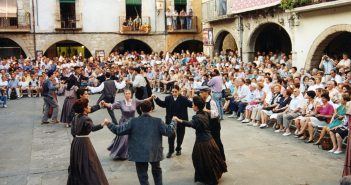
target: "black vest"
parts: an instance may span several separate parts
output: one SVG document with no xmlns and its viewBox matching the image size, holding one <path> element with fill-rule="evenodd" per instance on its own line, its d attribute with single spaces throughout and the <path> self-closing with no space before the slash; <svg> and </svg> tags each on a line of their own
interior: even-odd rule
<svg viewBox="0 0 351 185">
<path fill-rule="evenodd" d="M 104 97 L 105 102 L 107 100 L 108 103 L 113 103 L 114 101 L 115 94 L 117 90 L 115 84 L 114 80 L 109 79 L 103 82 L 104 84 L 104 89 L 102 90 L 102 94 Z"/>
<path fill-rule="evenodd" d="M 211 118 L 210 114 L 209 116 L 210 122 L 211 133 L 214 133 L 220 131 L 221 127 L 219 117 L 218 115 L 216 118 Z M 211 110 L 211 103 L 209 103 L 213 100 L 211 98 L 210 101 L 206 102 L 206 109 Z"/>
</svg>

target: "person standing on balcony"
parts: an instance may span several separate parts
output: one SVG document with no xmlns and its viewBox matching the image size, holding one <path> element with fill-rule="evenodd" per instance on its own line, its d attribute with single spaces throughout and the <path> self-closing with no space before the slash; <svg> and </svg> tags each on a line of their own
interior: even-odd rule
<svg viewBox="0 0 351 185">
<path fill-rule="evenodd" d="M 183 8 L 180 12 L 179 16 L 180 20 L 180 23 L 181 29 L 184 29 L 185 23 L 185 21 L 187 14 L 184 10 Z"/>
<path fill-rule="evenodd" d="M 169 8 L 167 8 L 166 15 L 167 30 L 171 30 L 172 28 L 172 13 Z"/>
<path fill-rule="evenodd" d="M 174 10 L 173 15 L 172 19 L 173 17 L 173 29 L 176 30 L 177 28 L 177 23 L 178 15 L 179 15 L 177 10 Z"/>
<path fill-rule="evenodd" d="M 191 8 L 190 8 L 187 15 L 186 20 L 187 26 L 187 30 L 191 30 L 192 28 L 192 24 L 193 12 Z"/>
<path fill-rule="evenodd" d="M 130 17 L 127 22 L 127 25 L 131 27 L 133 27 L 133 22 L 132 17 Z"/>
<path fill-rule="evenodd" d="M 141 24 L 141 17 L 140 19 L 139 15 L 133 20 L 133 24 L 134 26 L 133 31 L 139 31 Z"/>
</svg>

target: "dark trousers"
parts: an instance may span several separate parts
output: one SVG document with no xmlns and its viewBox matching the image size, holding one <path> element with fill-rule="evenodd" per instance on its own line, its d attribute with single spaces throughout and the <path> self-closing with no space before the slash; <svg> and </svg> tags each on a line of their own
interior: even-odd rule
<svg viewBox="0 0 351 185">
<path fill-rule="evenodd" d="M 229 106 L 231 111 L 237 112 L 239 107 L 239 103 L 241 102 L 235 101 L 233 100 L 235 99 L 231 99 L 230 102 Z"/>
<path fill-rule="evenodd" d="M 145 88 L 143 87 L 137 87 L 135 90 L 135 98 L 139 100 L 144 100 L 145 98 L 144 99 L 145 93 Z M 142 112 L 139 104 L 136 108 L 137 112 L 139 115 L 139 117 L 142 113 Z"/>
<path fill-rule="evenodd" d="M 148 176 L 148 163 L 146 162 L 136 162 L 136 169 L 140 185 L 149 185 Z M 152 167 L 152 173 L 154 180 L 155 185 L 162 185 L 162 170 L 160 166 L 160 162 L 150 162 L 150 163 Z"/>
<path fill-rule="evenodd" d="M 54 98 L 46 96 L 44 96 L 44 114 L 42 120 L 42 122 L 47 122 L 49 117 L 49 111 L 51 106 L 53 108 L 52 117 L 51 115 L 52 120 L 57 120 L 58 114 L 58 105 L 57 100 L 54 99 Z"/>
<path fill-rule="evenodd" d="M 247 105 L 247 103 L 245 103 L 237 101 L 231 100 L 230 103 L 229 108 L 230 106 L 230 110 L 236 112 L 239 117 L 240 113 L 244 113 L 245 111 L 245 109 Z"/>
<path fill-rule="evenodd" d="M 211 132 L 212 136 L 220 151 L 220 153 L 224 161 L 226 161 L 225 152 L 224 154 L 224 149 L 220 136 L 220 130 L 216 131 L 213 131 Z"/>
<path fill-rule="evenodd" d="M 240 102 L 238 105 L 238 111 L 236 112 L 240 113 L 244 113 L 245 111 L 245 109 L 248 104 L 249 103 Z"/>
<path fill-rule="evenodd" d="M 179 124 L 177 125 L 176 136 L 175 134 L 169 137 L 168 138 L 169 149 L 169 153 L 173 153 L 174 151 L 174 147 L 175 139 L 177 136 L 177 144 L 176 151 L 181 151 L 181 145 L 182 145 L 185 133 L 185 126 Z"/>
<path fill-rule="evenodd" d="M 106 103 L 110 103 L 113 104 L 115 100 L 115 97 L 108 97 L 103 94 L 102 94 L 98 100 L 97 102 L 97 106 L 103 99 Z M 106 109 L 111 118 L 111 119 L 114 124 L 118 124 L 117 120 L 115 116 L 114 111 L 108 108 Z"/>
<path fill-rule="evenodd" d="M 108 108 L 107 109 L 109 116 L 110 114 L 111 119 L 114 124 L 118 124 L 117 120 L 115 116 L 114 111 Z"/>
</svg>

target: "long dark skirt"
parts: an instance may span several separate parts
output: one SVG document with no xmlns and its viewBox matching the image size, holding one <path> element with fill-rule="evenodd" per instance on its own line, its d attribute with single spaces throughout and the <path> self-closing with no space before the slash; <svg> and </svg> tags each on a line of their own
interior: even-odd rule
<svg viewBox="0 0 351 185">
<path fill-rule="evenodd" d="M 113 140 L 111 145 L 107 148 L 110 152 L 110 157 L 114 160 L 124 160 L 128 158 L 128 135 L 124 135 L 122 136 L 116 136 Z"/>
<path fill-rule="evenodd" d="M 195 142 L 192 155 L 193 164 L 195 169 L 195 182 L 200 182 L 211 185 L 218 184 L 218 181 L 221 177 L 224 172 L 227 172 L 227 166 L 221 155 L 218 147 L 213 139 L 208 140 L 210 141 L 196 142 Z"/>
<path fill-rule="evenodd" d="M 70 124 L 73 118 L 72 115 L 72 108 L 76 100 L 76 98 L 68 98 L 66 97 L 64 101 L 64 103 L 62 109 L 60 122 L 69 124 L 69 122 Z"/>
<path fill-rule="evenodd" d="M 109 185 L 105 175 L 98 157 L 89 138 L 87 137 L 85 138 L 74 138 L 71 145 L 70 160 L 70 166 L 68 171 L 69 173 L 67 184 L 68 185 Z"/>
<path fill-rule="evenodd" d="M 350 152 L 351 148 L 351 133 L 349 132 L 347 144 L 346 155 L 344 166 L 343 175 L 342 174 L 343 178 L 345 176 L 351 175 L 351 150 Z"/>
</svg>

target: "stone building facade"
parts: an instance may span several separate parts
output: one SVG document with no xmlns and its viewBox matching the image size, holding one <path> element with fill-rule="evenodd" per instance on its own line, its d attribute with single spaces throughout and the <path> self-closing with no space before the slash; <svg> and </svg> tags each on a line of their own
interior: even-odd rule
<svg viewBox="0 0 351 185">
<path fill-rule="evenodd" d="M 134 43 L 149 48 L 153 51 L 172 51 L 179 46 L 188 42 L 198 42 L 202 44 L 201 29 L 201 1 L 189 0 L 108 0 L 101 1 L 86 0 L 17 0 L 17 13 L 18 24 L 24 23 L 26 15 L 31 19 L 27 29 L 18 28 L 8 29 L 8 26 L 0 25 L 0 48 L 5 48 L 1 39 L 9 39 L 19 45 L 27 57 L 34 57 L 37 50 L 46 54 L 49 48 L 58 43 L 66 42 L 78 43 L 85 47 L 93 56 L 96 51 L 103 50 L 107 56 L 117 46 L 127 41 L 129 45 Z M 166 26 L 166 18 L 165 13 L 168 8 L 173 11 L 180 3 L 186 11 L 192 8 L 194 17 L 192 30 L 180 29 L 172 30 L 168 30 Z M 128 7 L 129 3 L 134 4 L 138 4 L 142 7 L 139 11 L 142 24 L 148 31 L 129 31 L 122 31 L 123 23 L 127 16 Z M 62 3 L 73 3 L 75 17 L 74 20 L 63 20 Z M 34 5 L 34 13 L 32 2 L 38 3 Z"/>
<path fill-rule="evenodd" d="M 234 14 L 232 10 L 239 0 L 227 0 L 227 11 L 225 15 L 219 16 L 216 14 L 216 10 L 212 10 L 213 14 L 206 13 L 218 0 L 203 0 L 203 28 L 209 28 L 213 29 L 214 44 L 210 46 L 204 46 L 204 50 L 207 54 L 212 55 L 224 49 L 238 49 L 239 53 L 245 61 L 253 61 L 256 52 L 270 49 L 269 42 L 276 46 L 272 48 L 292 55 L 293 65 L 299 68 L 303 68 L 310 69 L 319 65 L 321 58 L 324 54 L 337 55 L 339 58 L 342 52 L 351 55 L 351 29 L 351 1 L 345 0 L 339 0 L 307 5 L 284 11 L 280 6 L 280 1 L 276 4 L 264 6 L 252 7 L 249 11 L 244 10 Z"/>
</svg>

